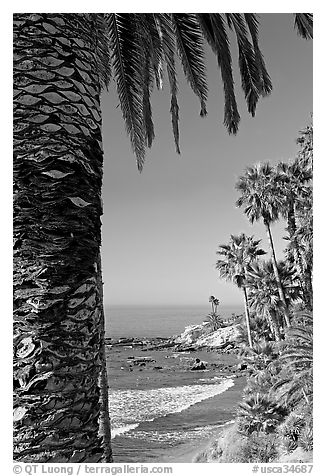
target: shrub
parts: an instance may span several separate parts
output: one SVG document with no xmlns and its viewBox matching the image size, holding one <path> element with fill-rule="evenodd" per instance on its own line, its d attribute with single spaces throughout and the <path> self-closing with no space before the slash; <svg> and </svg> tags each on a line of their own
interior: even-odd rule
<svg viewBox="0 0 326 476">
<path fill-rule="evenodd" d="M 264 395 L 258 393 L 255 395 L 251 395 L 245 398 L 239 405 L 238 415 L 239 429 L 244 435 L 250 435 L 254 432 L 263 432 L 267 434 L 275 431 L 276 427 L 283 421 L 286 415 L 286 410 L 283 406 L 279 405 Z"/>
<path fill-rule="evenodd" d="M 224 326 L 223 320 L 221 319 L 220 315 L 219 315 L 215 313 L 211 313 L 207 315 L 205 320 L 204 321 L 204 322 L 208 322 L 210 326 L 212 331 L 215 331 Z"/>
<path fill-rule="evenodd" d="M 304 451 L 309 452 L 313 450 L 313 429 L 311 425 L 306 424 L 301 433 L 298 440 L 298 447 L 301 447 Z"/>
<path fill-rule="evenodd" d="M 268 435 L 261 433 L 256 433 L 249 436 L 245 436 L 239 432 L 238 420 L 233 425 L 225 429 L 211 447 L 196 458 L 195 462 L 237 463 L 248 463 L 257 462 L 266 463 L 274 461 L 278 454 L 278 435 L 274 434 Z"/>
<path fill-rule="evenodd" d="M 242 455 L 241 459 L 245 462 L 252 463 L 267 463 L 272 462 L 276 460 L 278 456 L 278 451 L 279 441 L 277 435 L 273 434 L 268 435 L 260 432 L 253 434 L 246 439 L 246 444 L 242 448 Z"/>
<path fill-rule="evenodd" d="M 304 451 L 309 452 L 313 450 L 313 421 L 311 407 L 303 404 L 303 405 L 290 413 L 279 427 L 277 431 L 281 439 L 281 452 L 287 454 L 291 453 L 298 448 L 302 448 Z"/>
</svg>

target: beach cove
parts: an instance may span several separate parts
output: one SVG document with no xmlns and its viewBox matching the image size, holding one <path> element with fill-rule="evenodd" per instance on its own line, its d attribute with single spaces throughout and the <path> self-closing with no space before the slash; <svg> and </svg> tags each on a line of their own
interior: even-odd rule
<svg viewBox="0 0 326 476">
<path fill-rule="evenodd" d="M 147 351 L 137 346 L 125 345 L 107 347 L 107 360 L 110 379 L 109 401 L 111 420 L 113 453 L 115 462 L 191 462 L 194 456 L 209 443 L 228 422 L 234 419 L 237 404 L 241 397 L 242 390 L 245 384 L 245 378 L 238 369 L 238 359 L 235 354 L 204 350 L 176 352 L 174 348 L 165 348 Z M 205 370 L 191 370 L 197 358 L 205 364 Z"/>
</svg>

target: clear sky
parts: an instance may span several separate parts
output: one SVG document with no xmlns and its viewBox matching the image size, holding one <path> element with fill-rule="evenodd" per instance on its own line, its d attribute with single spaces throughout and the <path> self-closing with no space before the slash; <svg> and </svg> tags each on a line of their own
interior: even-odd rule
<svg viewBox="0 0 326 476">
<path fill-rule="evenodd" d="M 237 69 L 237 50 L 233 56 L 238 105 L 241 116 L 240 129 L 236 136 L 229 136 L 223 124 L 223 92 L 220 74 L 213 56 L 207 49 L 207 65 L 209 92 L 208 101 L 208 116 L 203 119 L 199 117 L 199 103 L 180 73 L 179 78 L 180 133 L 181 157 L 175 152 L 169 112 L 170 105 L 168 87 L 162 92 L 154 92 L 152 102 L 156 136 L 152 149 L 148 151 L 143 173 L 139 174 L 125 129 L 112 83 L 108 94 L 103 94 L 103 135 L 105 158 L 103 193 L 104 203 L 102 253 L 105 303 L 135 305 L 190 304 L 207 305 L 208 295 L 215 294 L 224 306 L 243 302 L 241 294 L 234 285 L 220 280 L 215 269 L 217 245 L 228 242 L 230 234 L 244 232 L 263 239 L 262 246 L 268 251 L 264 228 L 261 224 L 250 225 L 243 213 L 234 206 L 238 195 L 234 187 L 236 181 L 247 166 L 262 161 L 278 162 L 294 156 L 298 148 L 295 142 L 298 132 L 309 122 L 312 109 L 312 43 L 300 38 L 293 29 L 293 15 L 269 13 L 260 16 L 260 43 L 273 84 L 273 94 L 259 102 L 255 119 L 247 113 Z M 277 253 L 280 259 L 286 243 L 282 240 L 284 223 L 273 226 Z"/>
</svg>

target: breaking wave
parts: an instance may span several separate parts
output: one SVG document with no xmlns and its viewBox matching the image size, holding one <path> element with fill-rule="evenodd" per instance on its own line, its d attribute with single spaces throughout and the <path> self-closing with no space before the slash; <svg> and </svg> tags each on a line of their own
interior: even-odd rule
<svg viewBox="0 0 326 476">
<path fill-rule="evenodd" d="M 171 414 L 181 412 L 198 403 L 222 393 L 235 384 L 231 378 L 227 378 L 218 382 L 214 379 L 208 379 L 206 384 L 187 385 L 176 387 L 167 387 L 144 390 L 117 390 L 109 392 L 109 404 L 111 420 L 112 433 L 112 437 L 130 432 L 136 428 L 141 422 L 152 421 L 157 418 Z"/>
</svg>

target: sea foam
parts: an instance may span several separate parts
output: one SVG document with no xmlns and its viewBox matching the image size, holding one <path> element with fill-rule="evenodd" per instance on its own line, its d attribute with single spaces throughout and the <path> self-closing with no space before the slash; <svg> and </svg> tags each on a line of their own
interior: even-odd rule
<svg viewBox="0 0 326 476">
<path fill-rule="evenodd" d="M 222 393 L 234 385 L 233 379 L 227 378 L 217 384 L 213 379 L 210 384 L 192 385 L 187 385 L 176 387 L 166 387 L 144 390 L 117 390 L 109 392 L 109 402 L 112 430 L 112 436 L 114 437 L 120 434 L 127 433 L 137 427 L 141 422 L 148 421 L 152 421 L 156 418 L 183 411 L 195 404 Z"/>
<path fill-rule="evenodd" d="M 133 432 L 132 437 L 135 438 L 147 441 L 159 442 L 163 442 L 169 445 L 174 446 L 176 442 L 183 442 L 186 440 L 195 440 L 206 439 L 211 437 L 215 435 L 218 430 L 229 425 L 229 424 L 234 422 L 234 420 L 230 420 L 230 421 L 220 424 L 202 426 L 195 428 L 187 429 L 183 429 L 179 431 L 175 430 L 169 431 L 139 431 Z"/>
<path fill-rule="evenodd" d="M 131 424 L 120 427 L 114 428 L 111 429 L 111 437 L 112 439 L 118 436 L 128 432 L 138 427 L 139 425 L 139 423 L 134 423 L 136 424 Z"/>
</svg>

